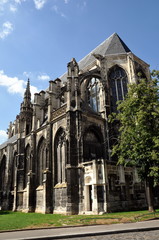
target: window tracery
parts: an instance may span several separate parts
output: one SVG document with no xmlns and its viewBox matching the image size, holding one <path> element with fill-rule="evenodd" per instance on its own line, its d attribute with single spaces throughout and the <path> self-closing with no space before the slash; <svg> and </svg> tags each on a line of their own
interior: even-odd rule
<svg viewBox="0 0 159 240">
<path fill-rule="evenodd" d="M 117 110 L 117 101 L 121 100 L 125 100 L 124 99 L 127 93 L 128 92 L 127 87 L 128 80 L 126 72 L 121 68 L 117 66 L 115 66 L 111 71 L 109 75 L 110 86 L 111 94 L 111 108 L 112 112 L 116 112 Z"/>
<path fill-rule="evenodd" d="M 90 79 L 87 86 L 88 102 L 88 103 L 92 108 L 94 111 L 99 112 L 100 110 L 100 83 L 99 79 L 95 77 L 94 77 Z"/>
<path fill-rule="evenodd" d="M 65 177 L 66 179 L 65 173 L 66 157 L 66 139 L 65 132 L 61 129 L 56 138 L 55 145 L 56 156 L 55 159 L 55 184 L 65 182 Z"/>
<path fill-rule="evenodd" d="M 37 164 L 38 162 L 37 169 L 38 185 L 42 185 L 43 183 L 43 171 L 45 170 L 46 166 L 46 161 L 47 153 L 46 142 L 44 138 L 43 137 L 40 141 L 38 148 L 38 157 L 37 161 L 38 159 Z"/>
</svg>

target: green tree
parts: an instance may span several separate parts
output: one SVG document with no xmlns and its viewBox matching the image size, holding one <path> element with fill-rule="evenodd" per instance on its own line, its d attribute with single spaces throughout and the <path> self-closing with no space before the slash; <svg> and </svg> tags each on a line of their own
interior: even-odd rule
<svg viewBox="0 0 159 240">
<path fill-rule="evenodd" d="M 159 71 L 152 70 L 152 78 L 149 80 L 139 78 L 138 84 L 130 84 L 128 93 L 124 101 L 118 102 L 118 113 L 114 114 L 110 117 L 111 121 L 119 122 L 119 130 L 118 140 L 117 144 L 113 146 L 112 155 L 117 155 L 118 159 L 118 164 L 129 164 L 133 165 L 137 167 L 140 178 L 145 181 L 147 201 L 149 211 L 154 211 L 153 190 L 154 185 L 158 182 L 159 176 L 159 86 L 158 88 Z"/>
</svg>

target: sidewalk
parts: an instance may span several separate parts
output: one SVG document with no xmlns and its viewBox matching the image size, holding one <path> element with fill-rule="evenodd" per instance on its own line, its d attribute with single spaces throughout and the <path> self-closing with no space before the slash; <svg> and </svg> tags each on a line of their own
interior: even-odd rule
<svg viewBox="0 0 159 240">
<path fill-rule="evenodd" d="M 88 236 L 106 235 L 116 233 L 136 232 L 141 231 L 159 230 L 159 220 L 153 220 L 149 221 L 133 223 L 116 224 L 106 225 L 96 225 L 92 226 L 70 227 L 56 228 L 29 230 L 16 231 L 0 233 L 0 240 L 23 240 L 21 239 L 29 240 L 38 239 L 42 240 L 47 239 L 61 239 L 77 237 Z"/>
</svg>

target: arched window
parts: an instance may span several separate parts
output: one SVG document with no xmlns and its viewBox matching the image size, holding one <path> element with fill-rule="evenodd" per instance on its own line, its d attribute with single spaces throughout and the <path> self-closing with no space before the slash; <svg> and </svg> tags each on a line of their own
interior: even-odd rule
<svg viewBox="0 0 159 240">
<path fill-rule="evenodd" d="M 30 145 L 27 145 L 25 152 L 25 174 L 24 187 L 28 186 L 27 185 L 28 179 L 28 174 L 30 167 L 31 152 L 31 150 Z"/>
<path fill-rule="evenodd" d="M 94 111 L 99 112 L 100 110 L 100 88 L 99 86 L 100 82 L 98 78 L 94 77 L 90 79 L 87 86 L 88 102 L 88 103 L 92 108 Z"/>
<path fill-rule="evenodd" d="M 126 95 L 128 90 L 127 91 L 127 87 L 128 79 L 126 73 L 123 69 L 117 66 L 116 66 L 112 68 L 109 75 L 110 88 L 111 100 L 111 110 L 112 112 L 116 112 L 117 110 L 117 106 L 116 102 L 124 99 Z"/>
<path fill-rule="evenodd" d="M 16 171 L 17 157 L 17 152 L 15 152 L 14 155 L 12 164 L 12 168 L 11 175 L 12 173 L 11 184 L 11 191 L 14 191 L 15 182 L 16 178 L 15 180 L 16 175 Z"/>
<path fill-rule="evenodd" d="M 5 189 L 5 185 L 4 187 L 5 183 L 5 177 L 6 163 L 6 156 L 4 155 L 1 161 L 0 166 L 0 191 L 3 191 Z"/>
<path fill-rule="evenodd" d="M 46 160 L 47 155 L 46 140 L 42 137 L 40 141 L 39 140 L 37 155 L 38 156 L 37 159 L 37 181 L 38 185 L 42 185 L 43 183 L 43 172 L 46 168 L 46 164 L 47 158 Z"/>
<path fill-rule="evenodd" d="M 94 129 L 89 129 L 84 135 L 84 142 L 83 147 L 84 147 L 83 151 L 84 153 L 83 155 L 85 163 L 86 161 L 90 161 L 94 159 L 102 159 L 103 157 L 103 153 L 102 140 L 100 136 L 99 138 L 99 135 L 94 131 L 92 130 Z"/>
<path fill-rule="evenodd" d="M 54 163 L 55 169 L 54 173 L 55 177 L 55 184 L 65 182 L 66 178 L 65 174 L 66 158 L 66 142 L 65 131 L 64 133 L 63 129 L 60 129 L 57 134 L 55 140 L 55 165 Z"/>
</svg>

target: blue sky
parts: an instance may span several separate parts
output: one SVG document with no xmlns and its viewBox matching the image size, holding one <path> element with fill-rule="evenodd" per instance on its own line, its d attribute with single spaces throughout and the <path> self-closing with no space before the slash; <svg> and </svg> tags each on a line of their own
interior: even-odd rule
<svg viewBox="0 0 159 240">
<path fill-rule="evenodd" d="M 68 62 L 74 57 L 78 61 L 112 34 L 116 32 L 128 46 L 134 54 L 150 64 L 151 69 L 159 69 L 159 20 L 158 16 L 159 8 L 159 0 L 76 0 L 0 0 L 0 144 L 7 138 L 5 131 L 8 127 L 10 121 L 14 121 L 20 110 L 20 105 L 28 77 L 30 78 L 32 93 L 45 89 L 48 85 L 48 81 L 59 77 L 66 71 Z"/>
</svg>

